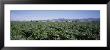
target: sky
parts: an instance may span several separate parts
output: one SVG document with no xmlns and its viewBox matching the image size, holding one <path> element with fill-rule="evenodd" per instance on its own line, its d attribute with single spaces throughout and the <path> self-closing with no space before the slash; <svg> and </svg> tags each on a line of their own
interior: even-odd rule
<svg viewBox="0 0 110 50">
<path fill-rule="evenodd" d="M 10 11 L 11 15 L 10 14 L 11 18 L 11 21 L 24 21 L 37 20 L 46 20 L 57 19 L 61 18 L 68 19 L 81 19 L 85 18 L 83 19 L 88 18 L 100 18 L 100 10 L 12 10 Z"/>
</svg>

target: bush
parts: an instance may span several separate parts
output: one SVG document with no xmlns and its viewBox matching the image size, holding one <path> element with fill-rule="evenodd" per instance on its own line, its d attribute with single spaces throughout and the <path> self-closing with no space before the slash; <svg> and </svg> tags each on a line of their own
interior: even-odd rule
<svg viewBox="0 0 110 50">
<path fill-rule="evenodd" d="M 100 25 L 99 23 L 89 22 L 34 22 L 30 21 L 32 22 L 11 22 L 11 40 L 100 40 L 100 32 L 99 34 L 100 30 Z"/>
</svg>

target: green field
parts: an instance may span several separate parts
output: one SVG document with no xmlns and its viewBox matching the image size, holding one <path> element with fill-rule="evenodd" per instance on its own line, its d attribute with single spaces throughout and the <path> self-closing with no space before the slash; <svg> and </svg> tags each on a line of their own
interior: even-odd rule
<svg viewBox="0 0 110 50">
<path fill-rule="evenodd" d="M 11 40 L 100 40 L 100 23 L 94 22 L 41 22 L 27 21 L 21 22 L 15 21 L 11 21 L 11 28 L 10 32 L 11 30 L 11 34 L 10 37 L 11 35 Z"/>
</svg>

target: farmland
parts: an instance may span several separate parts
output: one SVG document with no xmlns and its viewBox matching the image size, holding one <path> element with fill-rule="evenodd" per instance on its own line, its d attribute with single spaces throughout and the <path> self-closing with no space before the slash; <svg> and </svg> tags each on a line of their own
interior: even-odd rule
<svg viewBox="0 0 110 50">
<path fill-rule="evenodd" d="M 10 32 L 11 36 L 11 40 L 100 40 L 100 23 L 98 22 L 42 22 L 28 21 L 11 21 L 11 31 L 10 29 L 11 33 Z"/>
</svg>

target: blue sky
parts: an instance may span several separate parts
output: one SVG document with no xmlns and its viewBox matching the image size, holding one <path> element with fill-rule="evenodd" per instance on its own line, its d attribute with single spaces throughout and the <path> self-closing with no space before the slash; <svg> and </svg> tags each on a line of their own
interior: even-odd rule
<svg viewBox="0 0 110 50">
<path fill-rule="evenodd" d="M 46 20 L 51 19 L 49 20 L 54 19 L 62 18 L 69 19 L 76 19 L 89 18 L 100 18 L 100 10 L 11 10 L 10 14 L 11 12 L 11 21 L 24 21 L 37 20 Z"/>
</svg>

